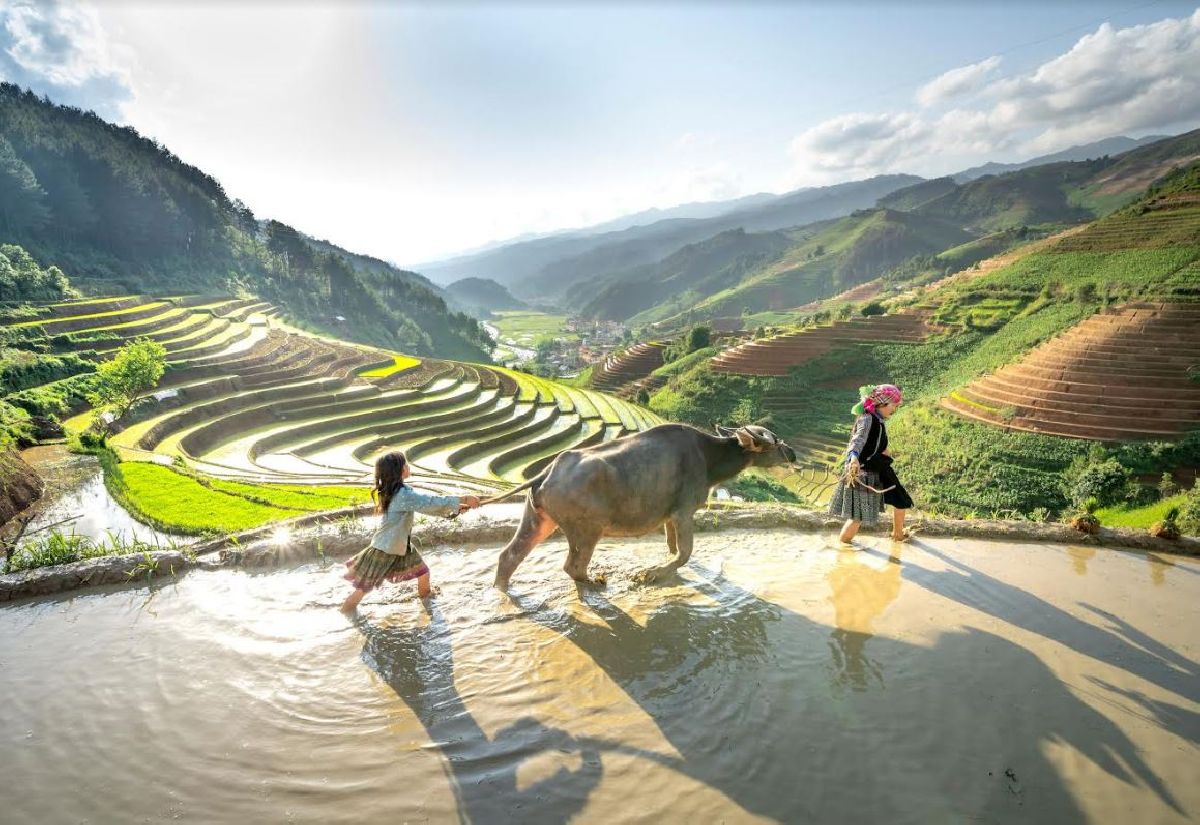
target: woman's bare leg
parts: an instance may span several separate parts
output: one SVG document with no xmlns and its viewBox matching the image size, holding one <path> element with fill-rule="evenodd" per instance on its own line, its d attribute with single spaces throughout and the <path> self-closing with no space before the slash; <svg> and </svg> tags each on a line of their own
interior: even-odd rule
<svg viewBox="0 0 1200 825">
<path fill-rule="evenodd" d="M 346 613 L 350 613 L 354 611 L 366 594 L 362 589 L 355 589 L 342 604 L 340 609 Z"/>
<path fill-rule="evenodd" d="M 417 581 L 419 597 L 423 599 L 429 598 L 432 593 L 432 590 L 430 580 L 430 574 L 427 572 L 418 577 Z"/>
<path fill-rule="evenodd" d="M 860 528 L 860 522 L 855 520 L 847 520 L 842 529 L 839 536 L 841 543 L 850 544 Z"/>
<path fill-rule="evenodd" d="M 904 540 L 907 536 L 904 529 L 904 525 L 907 511 L 906 509 L 893 508 L 893 524 L 892 539 L 899 541 Z"/>
</svg>

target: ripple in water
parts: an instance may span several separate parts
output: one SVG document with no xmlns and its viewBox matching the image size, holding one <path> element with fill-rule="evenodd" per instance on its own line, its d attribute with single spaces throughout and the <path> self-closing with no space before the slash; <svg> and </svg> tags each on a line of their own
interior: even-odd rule
<svg viewBox="0 0 1200 825">
<path fill-rule="evenodd" d="M 340 565 L 308 565 L 284 572 L 199 571 L 153 590 L 108 590 L 4 608 L 8 631 L 0 645 L 7 697 L 0 751 L 9 788 L 5 821 L 188 819 L 200 822 L 398 820 L 462 821 L 1031 821 L 1064 823 L 1108 820 L 1187 821 L 1200 807 L 1192 766 L 1200 737 L 1200 673 L 1193 639 L 1200 585 L 1196 561 L 1159 556 L 944 541 L 897 547 L 881 540 L 855 551 L 834 549 L 821 537 L 782 532 L 702 534 L 692 565 L 661 586 L 635 587 L 630 574 L 666 553 L 659 538 L 604 545 L 595 558 L 611 584 L 605 590 L 579 590 L 561 574 L 564 545 L 549 541 L 519 569 L 509 595 L 489 587 L 497 550 L 436 549 L 427 554 L 441 594 L 426 606 L 402 585 L 371 595 L 352 621 L 335 610 L 347 591 Z"/>
</svg>

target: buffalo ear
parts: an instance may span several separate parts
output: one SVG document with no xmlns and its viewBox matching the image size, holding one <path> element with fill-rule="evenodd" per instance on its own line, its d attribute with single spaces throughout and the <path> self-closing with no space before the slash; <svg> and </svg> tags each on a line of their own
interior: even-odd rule
<svg viewBox="0 0 1200 825">
<path fill-rule="evenodd" d="M 764 448 L 755 438 L 753 434 L 744 428 L 739 428 L 734 434 L 740 446 L 745 450 L 753 452 L 761 452 Z"/>
<path fill-rule="evenodd" d="M 718 424 L 714 426 L 717 434 L 723 437 L 730 437 L 735 435 L 735 430 Z"/>
<path fill-rule="evenodd" d="M 756 438 L 754 433 L 749 429 L 745 427 L 738 427 L 736 434 L 738 441 L 738 445 L 749 452 L 761 452 L 767 448 Z"/>
</svg>

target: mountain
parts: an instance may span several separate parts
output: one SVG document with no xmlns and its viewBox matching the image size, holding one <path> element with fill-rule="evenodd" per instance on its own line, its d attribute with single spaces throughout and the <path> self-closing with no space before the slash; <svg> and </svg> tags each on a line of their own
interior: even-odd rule
<svg viewBox="0 0 1200 825">
<path fill-rule="evenodd" d="M 914 184 L 886 195 L 877 201 L 877 206 L 901 211 L 912 211 L 934 200 L 958 189 L 959 185 L 950 177 L 943 177 Z"/>
<path fill-rule="evenodd" d="M 749 232 L 771 231 L 795 227 L 849 214 L 856 209 L 872 207 L 881 196 L 921 180 L 912 175 L 887 175 L 856 182 L 803 190 L 723 215 L 703 220 L 674 219 L 606 235 L 607 240 L 579 254 L 548 263 L 537 272 L 518 281 L 512 290 L 519 296 L 537 296 L 556 300 L 578 286 L 615 271 L 661 260 L 686 245 L 699 242 L 731 229 L 743 229 Z"/>
<path fill-rule="evenodd" d="M 836 294 L 880 275 L 917 256 L 929 256 L 971 240 L 972 235 L 939 219 L 887 209 L 868 209 L 785 232 L 753 233 L 735 229 L 679 250 L 662 261 L 613 274 L 578 310 L 584 316 L 625 320 L 634 325 L 666 321 L 686 321 L 768 311 L 786 311 Z"/>
<path fill-rule="evenodd" d="M 258 219 L 242 202 L 230 198 L 216 180 L 130 128 L 111 125 L 93 113 L 54 104 L 12 84 L 0 83 L 0 243 L 19 243 L 44 265 L 57 265 L 87 294 L 222 294 L 249 291 L 320 328 L 338 314 L 358 319 L 348 334 L 358 341 L 422 354 L 487 361 L 487 335 L 475 319 L 448 309 L 444 300 L 425 278 L 309 237 L 282 222 Z"/>
<path fill-rule="evenodd" d="M 502 285 L 489 279 L 467 278 L 452 283 L 445 288 L 445 293 L 452 304 L 475 317 L 485 319 L 492 317 L 492 312 L 499 310 L 512 310 L 527 309 L 528 305 L 517 299 Z"/>
<path fill-rule="evenodd" d="M 989 174 L 960 183 L 949 177 L 918 183 L 882 197 L 878 206 L 913 212 L 953 223 L 975 233 L 991 233 L 1025 225 L 1079 223 L 1107 214 L 1138 196 L 1155 179 L 1200 156 L 1200 130 L 1142 145 L 1121 154 L 1076 161 L 1055 161 L 997 174 Z"/>
<path fill-rule="evenodd" d="M 583 317 L 622 320 L 656 307 L 664 317 L 682 311 L 716 292 L 736 286 L 747 273 L 779 257 L 795 244 L 795 240 L 785 232 L 748 233 L 743 229 L 732 229 L 701 242 L 683 247 L 661 261 L 617 272 L 589 289 L 583 284 L 571 296 L 567 308 L 576 309 Z"/>
<path fill-rule="evenodd" d="M 653 222 L 599 232 L 583 230 L 514 244 L 421 267 L 422 273 L 437 283 L 448 283 L 464 277 L 490 278 L 510 288 L 519 297 L 533 299 L 559 295 L 572 285 L 598 274 L 662 259 L 688 243 L 698 242 L 730 229 L 744 228 L 750 231 L 775 230 L 847 214 L 853 210 L 873 206 L 878 197 L 921 180 L 912 175 L 889 175 L 834 186 L 806 189 L 778 196 L 754 196 L 736 201 L 734 210 L 723 213 L 721 203 L 685 205 L 684 211 L 699 209 L 718 211 L 714 216 L 701 218 L 669 216 Z"/>
<path fill-rule="evenodd" d="M 991 162 L 964 170 L 951 176 L 956 181 L 962 183 L 987 175 L 996 175 L 1031 167 L 1066 161 L 1077 161 L 1094 159 L 1123 153 L 1139 147 L 1166 139 L 1170 136 L 1154 135 L 1135 139 L 1122 136 L 1109 138 L 1086 144 L 1074 146 L 1056 153 L 1033 158 L 1023 162 L 1011 163 L 1001 163 Z"/>
<path fill-rule="evenodd" d="M 743 209 L 762 205 L 775 201 L 783 196 L 772 193 L 759 193 L 725 201 L 694 202 L 667 208 L 653 208 L 622 217 L 581 230 L 574 230 L 577 234 L 583 232 L 590 234 L 613 231 L 651 224 L 658 221 L 678 218 L 693 219 L 702 219 L 716 217 Z"/>
</svg>

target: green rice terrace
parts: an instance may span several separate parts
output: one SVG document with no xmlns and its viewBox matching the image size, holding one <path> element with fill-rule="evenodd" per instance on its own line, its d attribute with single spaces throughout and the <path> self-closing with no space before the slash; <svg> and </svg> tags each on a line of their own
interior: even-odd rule
<svg viewBox="0 0 1200 825">
<path fill-rule="evenodd" d="M 167 352 L 167 369 L 152 395 L 138 403 L 107 442 L 110 451 L 101 454 L 109 492 L 141 520 L 169 533 L 198 534 L 239 530 L 311 511 L 327 510 L 365 501 L 375 458 L 388 450 L 404 449 L 413 464 L 415 486 L 438 491 L 492 493 L 531 478 L 564 449 L 595 444 L 652 426 L 662 420 L 645 409 L 592 390 L 572 387 L 504 368 L 428 358 L 420 359 L 304 333 L 286 324 L 272 305 L 250 299 L 184 297 L 155 299 L 130 296 L 43 304 L 0 327 L 6 340 L 50 342 L 55 357 L 76 359 L 84 364 L 77 375 L 32 387 L 23 392 L 60 398 L 67 434 L 82 433 L 93 419 L 81 387 L 93 376 L 86 364 L 103 361 L 123 343 L 139 337 L 159 342 Z"/>
</svg>

